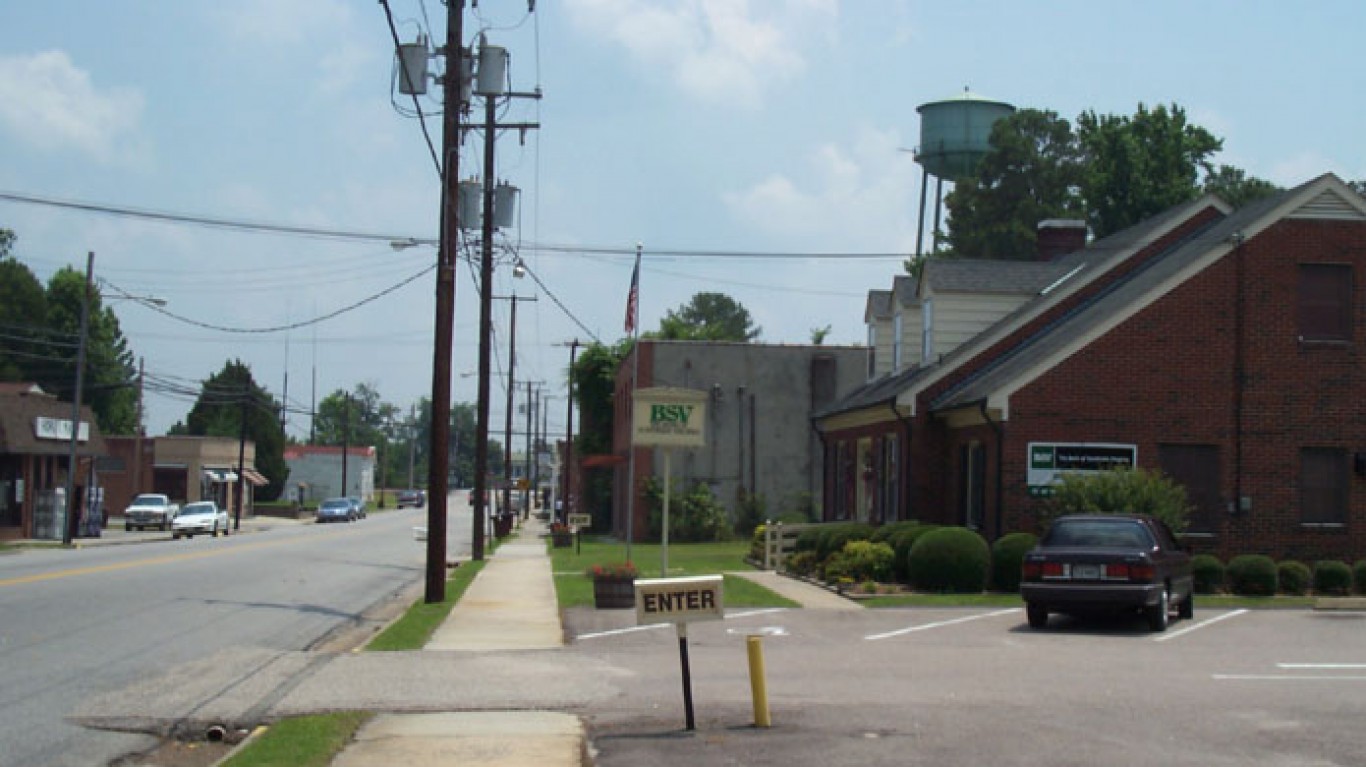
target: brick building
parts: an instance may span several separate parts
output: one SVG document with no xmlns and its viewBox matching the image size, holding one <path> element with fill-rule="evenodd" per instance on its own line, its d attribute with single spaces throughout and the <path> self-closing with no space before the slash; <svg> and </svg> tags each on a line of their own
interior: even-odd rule
<svg viewBox="0 0 1366 767">
<path fill-rule="evenodd" d="M 1366 371 L 1366 357 L 1358 349 L 1366 334 L 1366 200 L 1331 173 L 1236 211 L 1208 195 L 1079 249 L 1050 245 L 1035 271 L 1015 275 L 1023 289 L 1016 299 L 978 305 L 991 321 L 969 335 L 935 345 L 945 296 L 936 290 L 936 272 L 972 271 L 983 262 L 930 262 L 917 280 L 870 294 L 867 314 L 871 346 L 919 345 L 920 354 L 897 353 L 899 365 L 874 364 L 875 378 L 816 417 L 825 450 L 825 518 L 913 519 L 975 527 L 990 539 L 1015 530 L 1036 530 L 1039 507 L 1059 471 L 1128 465 L 1161 471 L 1184 485 L 1195 508 L 1187 538 L 1196 550 L 1220 554 L 1263 553 L 1276 557 L 1357 559 L 1366 556 Z M 873 341 L 899 323 L 919 329 L 888 344 Z"/>
</svg>

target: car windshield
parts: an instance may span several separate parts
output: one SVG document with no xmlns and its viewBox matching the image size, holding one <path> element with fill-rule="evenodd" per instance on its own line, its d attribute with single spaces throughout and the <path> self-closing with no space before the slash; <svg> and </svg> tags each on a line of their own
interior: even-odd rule
<svg viewBox="0 0 1366 767">
<path fill-rule="evenodd" d="M 137 495 L 133 501 L 133 505 L 140 505 L 155 506 L 166 505 L 167 501 L 165 497 L 158 495 Z"/>
<path fill-rule="evenodd" d="M 201 514 L 214 514 L 215 508 L 212 504 L 206 503 L 194 503 L 186 506 L 180 512 L 181 516 L 185 516 Z"/>
<path fill-rule="evenodd" d="M 1067 546 L 1078 547 L 1146 549 L 1152 548 L 1155 544 L 1147 529 L 1141 523 L 1131 520 L 1067 519 L 1054 523 L 1041 542 L 1042 546 Z"/>
<path fill-rule="evenodd" d="M 350 509 L 351 503 L 346 499 L 332 499 L 332 500 L 323 501 L 322 508 L 327 509 Z"/>
</svg>

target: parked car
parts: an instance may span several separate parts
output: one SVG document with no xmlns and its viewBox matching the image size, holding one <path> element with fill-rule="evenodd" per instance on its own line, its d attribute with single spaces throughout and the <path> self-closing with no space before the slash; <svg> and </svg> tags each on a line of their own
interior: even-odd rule
<svg viewBox="0 0 1366 767">
<path fill-rule="evenodd" d="M 230 530 L 230 521 L 226 510 L 220 509 L 212 500 L 187 504 L 181 509 L 172 522 L 172 533 L 174 540 L 183 536 L 190 538 L 199 533 L 208 533 L 216 537 L 220 534 L 228 535 Z"/>
<path fill-rule="evenodd" d="M 335 521 L 353 522 L 356 518 L 355 508 L 349 498 L 339 497 L 324 500 L 319 506 L 316 513 L 316 523 Z"/>
<path fill-rule="evenodd" d="M 362 498 L 353 496 L 346 499 L 351 503 L 354 513 L 354 519 L 363 519 L 367 516 L 365 504 L 364 500 Z"/>
<path fill-rule="evenodd" d="M 1153 632 L 1167 629 L 1171 607 L 1176 605 L 1181 618 L 1193 617 L 1193 579 L 1190 555 L 1179 546 L 1169 528 L 1156 518 L 1132 515 L 1071 515 L 1058 518 L 1023 560 L 1021 590 L 1031 628 L 1045 628 L 1050 612 L 1073 614 L 1106 611 L 1141 611 Z"/>
<path fill-rule="evenodd" d="M 134 529 L 141 530 L 150 527 L 155 527 L 163 531 L 169 530 L 172 522 L 179 510 L 178 504 L 172 503 L 166 494 L 140 494 L 135 497 L 124 512 L 125 530 L 130 531 Z"/>
<path fill-rule="evenodd" d="M 418 508 L 426 505 L 426 497 L 425 492 L 413 489 L 401 491 L 397 497 L 397 508 L 413 507 Z"/>
</svg>

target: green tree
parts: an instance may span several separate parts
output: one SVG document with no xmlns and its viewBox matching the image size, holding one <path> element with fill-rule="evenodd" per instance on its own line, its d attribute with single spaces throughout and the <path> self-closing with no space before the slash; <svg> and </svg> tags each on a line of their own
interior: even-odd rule
<svg viewBox="0 0 1366 767">
<path fill-rule="evenodd" d="M 1047 522 L 1063 514 L 1146 514 L 1162 520 L 1177 534 L 1187 527 L 1191 507 L 1184 487 L 1157 472 L 1140 469 L 1117 469 L 1108 471 L 1085 474 L 1064 474 L 1061 482 L 1055 489 L 1055 493 L 1044 505 L 1043 521 Z"/>
<path fill-rule="evenodd" d="M 667 312 L 661 323 L 660 330 L 656 337 L 668 340 L 751 341 L 759 336 L 761 329 L 753 326 L 750 314 L 743 306 L 724 294 L 708 292 L 702 292 L 694 295 L 690 302 Z"/>
<path fill-rule="evenodd" d="M 9 255 L 16 236 L 10 230 L 0 229 L 0 381 L 37 381 L 38 377 L 29 372 L 51 351 L 46 347 L 45 319 L 47 315 L 46 293 L 40 281 L 27 266 Z"/>
<path fill-rule="evenodd" d="M 1067 120 L 1050 111 L 1023 109 L 995 123 L 990 138 L 991 151 L 982 159 L 977 176 L 958 180 L 945 202 L 949 215 L 950 229 L 947 239 L 948 248 L 962 257 L 1031 260 L 1035 257 L 1038 222 L 1050 218 L 1075 218 L 1084 214 L 1079 190 L 1081 181 L 1081 150 Z"/>
<path fill-rule="evenodd" d="M 579 406 L 580 420 L 579 432 L 575 438 L 574 451 L 579 457 L 611 452 L 614 417 L 614 399 L 616 371 L 633 347 L 635 341 L 626 339 L 612 346 L 596 343 L 588 345 L 579 353 L 570 372 L 574 385 L 574 394 Z M 580 507 L 596 515 L 593 527 L 601 529 L 610 528 L 610 520 L 602 516 L 611 507 L 612 489 L 610 472 L 586 472 L 584 485 L 580 489 Z"/>
<path fill-rule="evenodd" d="M 1203 128 L 1188 123 L 1184 109 L 1174 104 L 1170 108 L 1160 105 L 1151 110 L 1141 103 L 1132 117 L 1096 114 L 1093 110 L 1084 113 L 1077 119 L 1077 136 L 1083 155 L 1082 194 L 1087 203 L 1088 223 L 1096 237 L 1107 236 L 1199 195 L 1201 171 L 1207 175 L 1213 173 L 1210 157 L 1222 148 L 1222 142 Z"/>
<path fill-rule="evenodd" d="M 813 328 L 811 330 L 811 343 L 818 346 L 823 345 L 831 330 L 832 326 L 828 324 L 826 326 Z"/>
<path fill-rule="evenodd" d="M 200 394 L 182 426 L 178 424 L 172 432 L 191 435 L 238 438 L 241 433 L 244 417 L 246 438 L 255 442 L 255 467 L 270 483 L 257 492 L 260 500 L 273 500 L 279 497 L 288 476 L 288 469 L 283 457 L 285 440 L 278 416 L 279 404 L 270 394 L 255 382 L 249 368 L 239 360 L 224 363 L 223 369 L 204 382 Z"/>
<path fill-rule="evenodd" d="M 86 342 L 86 363 L 81 399 L 90 406 L 103 433 L 128 435 L 135 434 L 137 411 L 137 393 L 133 383 L 136 375 L 133 358 L 113 310 L 104 306 L 98 293 L 92 287 L 89 296 Z M 55 273 L 48 282 L 46 304 L 46 326 L 49 337 L 63 339 L 49 344 L 47 357 L 57 363 L 43 366 L 41 375 L 34 376 L 44 389 L 70 401 L 74 395 L 82 303 L 87 299 L 85 274 L 67 266 Z"/>
<path fill-rule="evenodd" d="M 1271 196 L 1281 191 L 1281 188 L 1265 180 L 1248 175 L 1240 169 L 1226 165 L 1220 165 L 1217 170 L 1206 177 L 1204 184 L 1204 192 L 1215 194 L 1235 208 L 1240 208 L 1251 202 Z"/>
</svg>

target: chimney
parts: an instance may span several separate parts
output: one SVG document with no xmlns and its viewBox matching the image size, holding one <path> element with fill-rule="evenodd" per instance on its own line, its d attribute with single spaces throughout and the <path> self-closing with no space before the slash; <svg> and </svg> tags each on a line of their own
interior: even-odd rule
<svg viewBox="0 0 1366 767">
<path fill-rule="evenodd" d="M 1082 249 L 1086 246 L 1087 228 L 1085 221 L 1078 219 L 1047 219 L 1039 222 L 1037 229 L 1037 260 L 1043 262 L 1053 261 L 1062 256 Z"/>
</svg>

